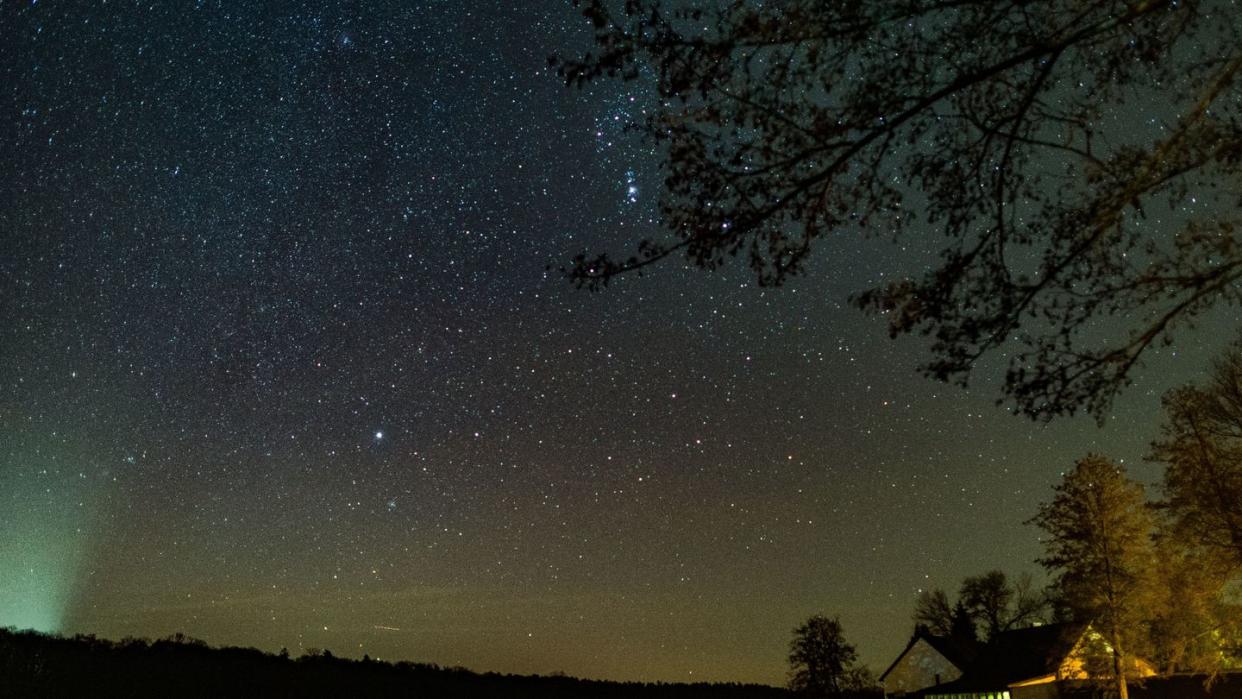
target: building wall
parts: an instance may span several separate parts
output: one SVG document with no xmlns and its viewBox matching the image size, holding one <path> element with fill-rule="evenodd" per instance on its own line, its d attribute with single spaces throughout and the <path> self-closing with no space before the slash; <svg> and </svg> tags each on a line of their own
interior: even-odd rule
<svg viewBox="0 0 1242 699">
<path fill-rule="evenodd" d="M 885 692 L 890 696 L 896 696 L 957 679 L 961 676 L 961 672 L 921 637 L 901 658 L 885 677 L 883 683 Z"/>
</svg>

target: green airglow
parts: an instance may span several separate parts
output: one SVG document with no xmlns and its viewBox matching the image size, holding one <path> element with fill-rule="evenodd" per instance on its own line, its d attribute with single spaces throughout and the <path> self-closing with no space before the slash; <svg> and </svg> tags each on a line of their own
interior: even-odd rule
<svg viewBox="0 0 1242 699">
<path fill-rule="evenodd" d="M 11 525 L 6 527 L 6 541 L 0 547 L 0 625 L 22 629 L 28 628 L 46 632 L 57 632 L 61 629 L 80 553 L 72 538 L 58 536 L 57 527 L 35 528 L 40 523 L 34 522 L 15 530 Z"/>
<path fill-rule="evenodd" d="M 64 478 L 66 468 L 75 468 L 62 459 L 49 459 L 45 452 L 37 456 L 14 454 L 5 456 L 0 463 L 0 617 L 0 626 L 54 633 L 62 631 L 94 523 L 95 481 L 85 475 L 71 479 Z"/>
</svg>

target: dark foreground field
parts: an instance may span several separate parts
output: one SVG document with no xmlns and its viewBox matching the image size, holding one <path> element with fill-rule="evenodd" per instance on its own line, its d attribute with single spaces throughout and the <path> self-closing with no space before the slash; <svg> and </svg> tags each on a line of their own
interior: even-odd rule
<svg viewBox="0 0 1242 699">
<path fill-rule="evenodd" d="M 559 676 L 526 676 L 477 673 L 464 669 L 409 662 L 394 663 L 336 658 L 329 653 L 293 659 L 248 648 L 212 648 L 199 641 L 179 636 L 158 641 L 126 640 L 118 643 L 89 636 L 65 638 L 32 632 L 0 629 L 0 696 L 7 697 L 302 697 L 535 697 L 693 699 L 789 698 L 788 691 L 762 685 L 633 683 L 591 681 Z"/>
</svg>

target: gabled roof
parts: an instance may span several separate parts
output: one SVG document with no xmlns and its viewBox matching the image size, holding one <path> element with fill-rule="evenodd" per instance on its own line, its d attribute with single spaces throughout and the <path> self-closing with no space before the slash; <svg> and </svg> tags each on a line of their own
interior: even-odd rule
<svg viewBox="0 0 1242 699">
<path fill-rule="evenodd" d="M 1006 687 L 1011 684 L 1055 674 L 1088 627 L 1084 624 L 1050 624 L 1001 632 L 993 640 L 983 647 L 962 678 L 935 688 L 936 693 L 956 691 L 984 691 Z"/>
<path fill-rule="evenodd" d="M 933 634 L 923 626 L 917 626 L 908 644 L 897 657 L 879 677 L 881 683 L 915 645 L 921 640 L 926 642 L 949 662 L 960 670 L 964 670 L 969 665 L 975 654 L 975 649 L 948 637 Z"/>
<path fill-rule="evenodd" d="M 924 638 L 930 645 L 954 665 L 963 670 L 974 660 L 978 652 L 978 643 L 965 644 L 950 637 L 938 636 L 929 633 Z"/>
</svg>

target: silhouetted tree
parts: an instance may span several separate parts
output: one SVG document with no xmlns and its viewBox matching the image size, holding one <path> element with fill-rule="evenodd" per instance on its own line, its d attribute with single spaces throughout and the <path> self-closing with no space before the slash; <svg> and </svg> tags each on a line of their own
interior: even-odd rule
<svg viewBox="0 0 1242 699">
<path fill-rule="evenodd" d="M 969 577 L 964 580 L 961 587 L 960 598 L 974 619 L 984 630 L 986 637 L 990 639 L 1006 627 L 1007 614 L 1014 591 L 1009 587 L 1006 576 L 1000 571 L 991 571 L 982 575 Z"/>
<path fill-rule="evenodd" d="M 913 617 L 916 626 L 922 626 L 935 635 L 953 639 L 964 649 L 978 642 L 981 630 L 986 640 L 992 640 L 999 632 L 1041 620 L 1048 603 L 1044 593 L 1035 589 L 1029 575 L 1023 575 L 1013 584 L 1002 571 L 994 570 L 978 576 L 971 576 L 963 579 L 956 603 L 950 603 L 948 595 L 940 588 L 921 592 L 916 601 Z"/>
<path fill-rule="evenodd" d="M 966 605 L 959 599 L 953 609 L 949 637 L 961 648 L 971 648 L 977 644 L 978 638 L 976 625 Z"/>
<path fill-rule="evenodd" d="M 1242 170 L 1242 102 L 1236 99 L 1242 62 L 1242 8 L 1224 0 L 1000 0 L 974 3 L 913 0 L 882 2 L 663 3 L 659 0 L 626 0 L 618 15 L 607 0 L 581 0 L 580 7 L 594 28 L 595 51 L 580 57 L 551 59 L 569 85 L 601 78 L 652 78 L 660 100 L 639 127 L 662 148 L 666 173 L 660 207 L 667 238 L 641 241 L 628 259 L 582 252 L 567 270 L 574 282 L 595 289 L 615 276 L 677 255 L 709 270 L 740 254 L 763 284 L 778 284 L 802 270 L 817 239 L 846 231 L 928 240 L 937 229 L 945 238 L 938 262 L 911 276 L 887 269 L 882 285 L 856 296 L 858 306 L 887 315 L 891 334 L 924 333 L 935 339 L 923 372 L 940 380 L 964 382 L 978 359 L 1004 345 L 1010 362 L 1004 392 L 1019 412 L 1041 419 L 1086 408 L 1101 416 L 1146 352 L 1218 302 L 1242 302 L 1242 210 L 1237 183 Z M 1115 331 L 1091 333 L 1103 318 L 1115 318 Z"/>
<path fill-rule="evenodd" d="M 249 648 L 212 648 L 203 643 L 162 639 L 153 643 L 133 638 L 117 643 L 85 634 L 67 638 L 0 627 L 0 697 L 103 697 L 216 699 L 220 697 L 297 697 L 301 698 L 378 697 L 435 697 L 439 699 L 745 699 L 789 697 L 787 690 L 762 685 L 607 682 L 564 677 L 522 676 L 472 672 L 462 668 L 442 668 L 430 663 L 357 661 L 320 653 L 297 662 Z"/>
<path fill-rule="evenodd" d="M 1122 699 L 1128 699 L 1126 675 L 1133 660 L 1130 648 L 1140 640 L 1143 616 L 1150 613 L 1156 602 L 1151 578 L 1154 553 L 1151 538 L 1155 524 L 1141 485 L 1127 477 L 1122 467 L 1094 454 L 1079 461 L 1055 488 L 1053 501 L 1042 504 L 1032 521 L 1048 534 L 1043 543 L 1046 554 L 1039 561 L 1056 575 L 1056 586 L 1079 619 L 1090 621 L 1104 638 L 1102 645 L 1111 657 L 1111 674 Z"/>
<path fill-rule="evenodd" d="M 862 688 L 868 676 L 865 670 L 856 666 L 857 654 L 854 646 L 846 641 L 839 619 L 815 614 L 794 630 L 789 653 L 790 673 L 789 686 L 791 690 L 812 697 L 839 697 L 850 691 Z"/>
<path fill-rule="evenodd" d="M 1173 530 L 1184 543 L 1201 547 L 1207 552 L 1223 556 L 1236 568 L 1242 568 L 1242 346 L 1236 344 L 1215 365 L 1208 382 L 1202 386 L 1188 386 L 1171 392 L 1163 399 L 1166 416 L 1161 438 L 1153 444 L 1152 458 L 1166 465 L 1163 484 L 1166 508 L 1172 519 Z"/>
<path fill-rule="evenodd" d="M 994 639 L 1000 632 L 1026 625 L 1039 620 L 1047 604 L 1043 594 L 1035 589 L 1029 575 L 1023 575 L 1012 585 L 1003 571 L 993 570 L 978 576 L 967 577 L 963 582 L 959 594 L 959 599 L 988 640 Z"/>
<path fill-rule="evenodd" d="M 931 590 L 922 590 L 917 597 L 913 616 L 913 620 L 916 626 L 923 626 L 932 634 L 946 637 L 952 634 L 954 623 L 953 605 L 949 601 L 948 597 L 944 590 L 936 588 Z"/>
</svg>

